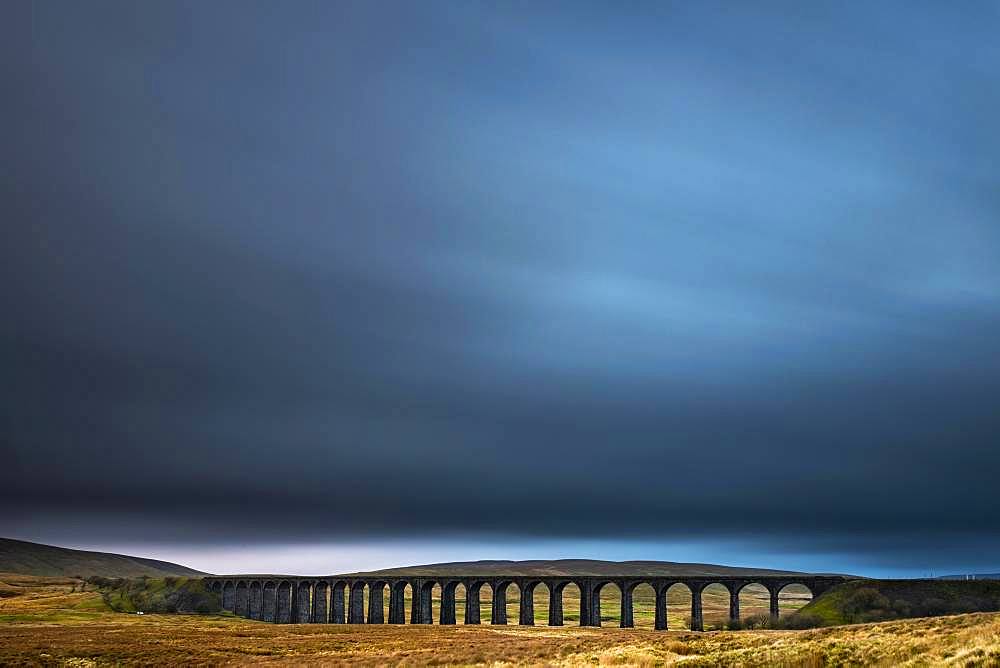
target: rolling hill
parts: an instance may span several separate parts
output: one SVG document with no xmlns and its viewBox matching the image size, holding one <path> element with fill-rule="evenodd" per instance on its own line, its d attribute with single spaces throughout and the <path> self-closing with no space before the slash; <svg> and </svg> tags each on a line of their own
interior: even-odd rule
<svg viewBox="0 0 1000 668">
<path fill-rule="evenodd" d="M 473 575 L 503 574 L 533 576 L 602 575 L 667 576 L 723 576 L 799 575 L 799 572 L 754 568 L 736 567 L 696 563 L 685 563 L 661 561 L 614 561 L 571 559 L 553 560 L 505 561 L 499 560 L 443 563 L 395 568 L 367 572 L 363 574 L 427 576 L 458 573 Z"/>
<path fill-rule="evenodd" d="M 184 575 L 188 576 L 205 575 L 205 573 L 174 563 L 125 555 L 71 549 L 11 539 L 0 538 L 0 572 L 40 576 L 97 576 L 127 578 L 144 576 L 157 577 Z"/>
</svg>

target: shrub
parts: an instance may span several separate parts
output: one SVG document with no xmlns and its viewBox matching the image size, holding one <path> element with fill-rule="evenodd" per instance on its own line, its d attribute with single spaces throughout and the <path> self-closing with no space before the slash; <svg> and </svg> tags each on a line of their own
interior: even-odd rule
<svg viewBox="0 0 1000 668">
<path fill-rule="evenodd" d="M 742 627 L 747 630 L 763 629 L 772 628 L 774 626 L 772 617 L 767 614 L 758 614 L 745 617 L 742 621 Z"/>
<path fill-rule="evenodd" d="M 851 594 L 844 603 L 843 610 L 845 618 L 849 621 L 860 621 L 874 610 L 883 611 L 891 609 L 892 605 L 888 598 L 883 595 L 876 589 L 869 587 L 861 587 Z"/>
<path fill-rule="evenodd" d="M 902 599 L 898 599 L 893 602 L 892 607 L 894 613 L 900 617 L 910 617 L 912 614 L 913 607 L 909 602 Z"/>
<path fill-rule="evenodd" d="M 86 582 L 94 585 L 99 588 L 114 588 L 119 586 L 125 581 L 121 578 L 110 578 L 102 576 L 91 576 L 85 580 Z"/>
<path fill-rule="evenodd" d="M 778 628 L 797 630 L 816 628 L 824 626 L 825 622 L 821 616 L 811 613 L 801 613 L 797 612 L 785 618 L 778 620 Z"/>
<path fill-rule="evenodd" d="M 918 614 L 921 616 L 934 616 L 947 614 L 948 610 L 948 605 L 944 600 L 934 597 L 924 599 L 918 607 Z"/>
<path fill-rule="evenodd" d="M 895 619 L 896 615 L 893 611 L 879 608 L 858 614 L 854 616 L 853 621 L 867 623 L 885 621 Z"/>
</svg>

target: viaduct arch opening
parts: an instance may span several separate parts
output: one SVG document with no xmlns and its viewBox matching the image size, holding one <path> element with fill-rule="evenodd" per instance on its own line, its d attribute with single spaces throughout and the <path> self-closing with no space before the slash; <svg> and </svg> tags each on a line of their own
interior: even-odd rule
<svg viewBox="0 0 1000 668">
<path fill-rule="evenodd" d="M 408 604 L 412 598 L 412 589 L 407 582 L 399 581 L 388 582 L 389 597 L 387 617 L 387 623 L 392 624 L 405 624 L 407 621 L 406 609 Z"/>
<path fill-rule="evenodd" d="M 674 630 L 682 630 L 690 628 L 691 609 L 693 600 L 692 591 L 688 585 L 681 582 L 674 582 L 667 587 L 664 593 L 665 605 L 665 629 Z"/>
<path fill-rule="evenodd" d="M 261 583 L 258 581 L 252 581 L 249 586 L 248 591 L 248 615 L 251 620 L 263 621 L 262 610 L 263 612 L 262 592 Z"/>
<path fill-rule="evenodd" d="M 653 629 L 655 625 L 656 591 L 651 583 L 645 581 L 633 584 L 631 593 L 633 609 L 633 618 L 634 628 Z"/>
<path fill-rule="evenodd" d="M 623 597 L 622 584 L 612 581 L 603 581 L 595 584 L 592 601 L 593 609 L 591 615 L 591 626 L 598 626 L 611 625 L 622 626 L 622 609 Z M 627 594 L 624 601 L 628 601 Z M 626 613 L 626 617 L 631 615 Z"/>
<path fill-rule="evenodd" d="M 738 591 L 738 618 L 742 621 L 747 621 L 756 618 L 763 618 L 770 615 L 770 593 L 767 587 L 758 582 L 750 582 L 740 587 Z"/>
<path fill-rule="evenodd" d="M 278 620 L 275 613 L 276 609 L 277 593 L 277 583 L 273 581 L 266 581 L 263 586 L 263 621 L 273 623 Z"/>
<path fill-rule="evenodd" d="M 330 587 L 328 581 L 321 580 L 316 582 L 313 588 L 313 598 L 311 614 L 312 621 L 315 623 L 327 623 L 330 621 L 329 614 L 329 603 Z"/>
</svg>

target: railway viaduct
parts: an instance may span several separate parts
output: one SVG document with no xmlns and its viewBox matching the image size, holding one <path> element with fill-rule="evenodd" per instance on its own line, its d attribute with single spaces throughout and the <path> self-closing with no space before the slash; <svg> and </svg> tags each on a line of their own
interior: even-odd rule
<svg viewBox="0 0 1000 668">
<path fill-rule="evenodd" d="M 465 624 L 480 624 L 480 590 L 488 583 L 493 593 L 490 623 L 508 624 L 506 601 L 507 590 L 513 583 L 521 591 L 518 624 L 534 625 L 534 588 L 543 583 L 549 591 L 549 626 L 563 626 L 563 589 L 573 583 L 580 589 L 580 626 L 601 626 L 600 594 L 603 587 L 614 584 L 621 592 L 620 627 L 633 627 L 633 591 L 640 584 L 649 584 L 655 592 L 655 629 L 667 629 L 667 589 L 676 584 L 684 584 L 691 592 L 691 630 L 703 631 L 702 592 L 711 584 L 721 584 L 729 591 L 729 619 L 740 619 L 739 593 L 748 584 L 762 584 L 770 593 L 770 614 L 777 617 L 779 592 L 790 584 L 804 585 L 815 598 L 831 587 L 851 579 L 843 576 L 795 575 L 744 577 L 555 576 L 551 577 L 503 575 L 455 575 L 447 576 L 388 576 L 368 575 L 315 577 L 273 576 L 213 576 L 204 578 L 209 589 L 219 594 L 223 608 L 243 617 L 272 623 L 403 624 L 407 622 L 403 594 L 408 584 L 411 589 L 410 624 L 433 624 L 432 593 L 435 586 L 440 586 L 439 625 L 456 625 L 456 589 L 460 584 L 466 589 Z M 389 592 L 387 615 L 384 594 L 387 588 Z M 365 611 L 366 588 L 368 605 Z"/>
</svg>

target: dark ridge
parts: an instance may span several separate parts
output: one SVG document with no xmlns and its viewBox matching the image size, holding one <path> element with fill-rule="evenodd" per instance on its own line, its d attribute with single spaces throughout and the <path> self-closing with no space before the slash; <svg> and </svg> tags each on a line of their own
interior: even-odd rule
<svg viewBox="0 0 1000 668">
<path fill-rule="evenodd" d="M 0 537 L 0 572 L 40 576 L 65 576 L 131 578 L 143 576 L 158 577 L 183 575 L 188 576 L 206 575 L 206 573 L 176 563 L 126 555 L 71 549 Z"/>
<path fill-rule="evenodd" d="M 658 561 L 614 561 L 575 559 L 559 559 L 555 560 L 529 560 L 525 561 L 487 560 L 467 562 L 454 562 L 412 566 L 368 571 L 356 574 L 403 575 L 423 575 L 428 576 L 459 573 L 474 575 L 499 574 L 541 576 L 606 575 L 662 576 L 720 576 L 801 575 L 801 572 L 782 570 L 715 565 L 711 564 Z"/>
</svg>

